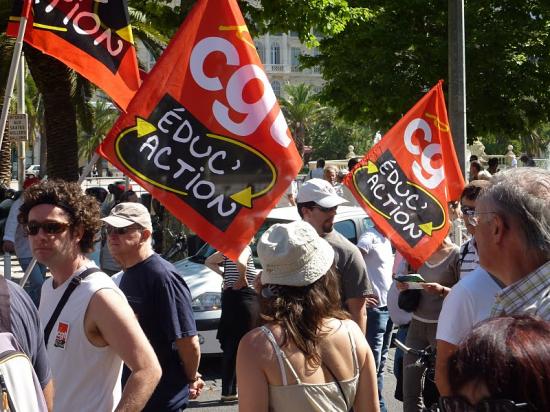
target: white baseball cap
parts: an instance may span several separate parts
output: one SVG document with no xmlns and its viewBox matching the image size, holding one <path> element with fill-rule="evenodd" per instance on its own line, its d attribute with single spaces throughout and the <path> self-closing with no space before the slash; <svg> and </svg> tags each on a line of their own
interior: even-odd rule
<svg viewBox="0 0 550 412">
<path fill-rule="evenodd" d="M 297 203 L 315 202 L 317 204 L 322 207 L 331 208 L 347 202 L 349 201 L 338 195 L 332 185 L 327 181 L 323 179 L 314 178 L 303 183 L 298 192 L 296 200 Z"/>
</svg>

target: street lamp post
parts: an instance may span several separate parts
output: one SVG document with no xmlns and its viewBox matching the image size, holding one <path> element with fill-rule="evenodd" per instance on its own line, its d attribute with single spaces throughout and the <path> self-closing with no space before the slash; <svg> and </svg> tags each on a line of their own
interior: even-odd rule
<svg viewBox="0 0 550 412">
<path fill-rule="evenodd" d="M 464 176 L 466 171 L 466 143 L 467 139 L 466 124 L 466 85 L 465 62 L 465 40 L 464 17 L 464 0 L 448 0 L 448 38 L 449 42 L 448 63 L 449 89 L 449 119 L 455 148 L 460 165 Z"/>
</svg>

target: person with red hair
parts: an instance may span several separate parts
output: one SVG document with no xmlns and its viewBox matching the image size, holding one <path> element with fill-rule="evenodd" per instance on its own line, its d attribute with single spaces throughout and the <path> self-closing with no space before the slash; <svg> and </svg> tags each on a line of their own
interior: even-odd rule
<svg viewBox="0 0 550 412">
<path fill-rule="evenodd" d="M 550 323 L 540 318 L 529 315 L 514 315 L 489 319 L 477 325 L 449 359 L 448 370 L 448 378 L 453 396 L 440 398 L 439 407 L 442 412 L 454 412 L 476 410 L 491 411 L 550 411 Z"/>
</svg>

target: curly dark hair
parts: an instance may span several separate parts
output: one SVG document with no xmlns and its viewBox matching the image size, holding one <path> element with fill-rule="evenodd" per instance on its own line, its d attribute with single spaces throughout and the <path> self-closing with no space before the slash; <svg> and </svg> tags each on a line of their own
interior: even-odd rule
<svg viewBox="0 0 550 412">
<path fill-rule="evenodd" d="M 341 308 L 340 289 L 337 271 L 332 267 L 327 274 L 310 285 L 302 287 L 263 285 L 268 293 L 259 293 L 261 323 L 274 323 L 280 325 L 284 333 L 282 346 L 288 345 L 291 341 L 304 354 L 309 365 L 316 368 L 320 363 L 321 359 L 317 349 L 320 341 L 325 334 L 322 326 L 324 318 L 349 319 L 350 315 Z"/>
<path fill-rule="evenodd" d="M 79 244 L 80 252 L 85 253 L 93 252 L 94 236 L 101 227 L 100 214 L 98 202 L 91 196 L 84 194 L 80 185 L 74 182 L 68 182 L 61 180 L 47 180 L 34 185 L 28 188 L 24 193 L 23 202 L 20 208 L 20 212 L 18 216 L 19 223 L 24 224 L 28 224 L 28 216 L 31 209 L 41 204 L 49 204 L 62 208 L 69 216 L 71 229 L 74 233 L 74 228 L 82 225 L 84 232 Z"/>
</svg>

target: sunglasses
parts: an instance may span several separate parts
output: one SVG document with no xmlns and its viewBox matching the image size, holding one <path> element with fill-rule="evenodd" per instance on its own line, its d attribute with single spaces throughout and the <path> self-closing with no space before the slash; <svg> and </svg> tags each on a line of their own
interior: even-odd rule
<svg viewBox="0 0 550 412">
<path fill-rule="evenodd" d="M 505 399 L 485 399 L 479 402 L 475 405 L 471 405 L 466 399 L 460 396 L 454 396 L 450 397 L 441 397 L 439 400 L 439 407 L 441 412 L 498 412 L 531 411 L 530 406 L 526 403 L 517 403 L 511 400 Z"/>
<path fill-rule="evenodd" d="M 105 225 L 105 228 L 108 235 L 116 234 L 117 235 L 124 235 L 133 230 L 137 229 L 141 229 L 141 227 L 136 225 L 132 225 L 118 228 L 110 225 Z"/>
<path fill-rule="evenodd" d="M 314 208 L 315 208 L 325 213 L 333 212 L 337 211 L 338 206 L 330 207 L 331 208 L 324 207 L 317 205 L 315 205 L 311 207 Z"/>
<path fill-rule="evenodd" d="M 49 221 L 41 222 L 32 221 L 27 223 L 26 228 L 26 233 L 29 235 L 34 236 L 38 234 L 41 227 L 45 234 L 52 235 L 59 234 L 64 232 L 70 225 L 69 223 Z"/>
</svg>

